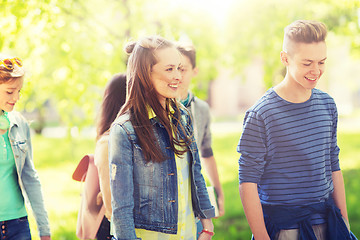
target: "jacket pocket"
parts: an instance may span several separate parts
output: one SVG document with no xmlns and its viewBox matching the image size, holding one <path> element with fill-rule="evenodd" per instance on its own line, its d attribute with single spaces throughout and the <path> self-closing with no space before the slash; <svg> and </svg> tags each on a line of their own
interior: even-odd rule
<svg viewBox="0 0 360 240">
<path fill-rule="evenodd" d="M 156 200 L 154 199 L 158 191 L 158 188 L 154 186 L 144 185 L 138 185 L 137 187 L 136 185 L 137 191 L 134 192 L 140 196 L 136 199 L 139 199 L 139 202 L 135 203 L 135 207 L 136 215 L 135 217 L 142 221 L 149 221 L 153 220 L 154 216 L 153 215 L 155 214 L 154 210 L 157 209 L 157 206 L 153 206 Z"/>
<path fill-rule="evenodd" d="M 27 152 L 28 151 L 28 147 L 26 141 L 27 140 L 20 140 L 18 141 L 14 141 L 12 142 L 12 146 L 14 150 L 14 151 L 18 150 L 23 154 Z M 15 152 L 14 153 L 15 155 Z"/>
</svg>

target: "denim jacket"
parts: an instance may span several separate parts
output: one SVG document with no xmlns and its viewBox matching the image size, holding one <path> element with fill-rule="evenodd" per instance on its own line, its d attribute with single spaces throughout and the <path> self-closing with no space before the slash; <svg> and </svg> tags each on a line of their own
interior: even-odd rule
<svg viewBox="0 0 360 240">
<path fill-rule="evenodd" d="M 312 215 L 315 213 L 320 213 L 326 215 L 327 227 L 327 239 L 331 240 L 335 240 L 339 239 L 344 240 L 358 240 L 350 230 L 344 221 L 339 208 L 335 204 L 334 199 L 331 197 L 326 201 L 299 207 L 287 206 L 267 205 L 263 204 L 262 206 L 266 228 L 271 239 L 275 239 L 278 232 L 283 229 L 289 229 L 298 223 L 299 235 L 299 240 L 316 240 L 316 237 L 313 231 L 310 220 Z M 251 238 L 254 240 L 254 237 Z"/>
<path fill-rule="evenodd" d="M 115 227 L 115 235 L 119 240 L 128 239 L 137 239 L 135 232 L 135 228 L 139 228 L 171 234 L 176 234 L 177 230 L 178 210 L 178 203 L 177 174 L 174 154 L 170 147 L 169 137 L 163 125 L 154 118 L 150 120 L 152 124 L 157 141 L 162 150 L 170 158 L 160 163 L 146 162 L 133 127 L 129 119 L 129 114 L 125 114 L 116 119 L 111 128 L 109 144 L 109 154 L 113 217 L 112 221 Z M 215 214 L 214 208 L 210 203 L 204 179 L 201 173 L 201 166 L 198 152 L 189 115 L 184 109 L 180 109 L 182 118 L 181 123 L 185 128 L 188 136 L 191 136 L 192 142 L 189 148 L 189 163 L 191 175 L 191 187 L 192 203 L 195 215 L 201 218 L 212 218 Z"/>
<path fill-rule="evenodd" d="M 25 193 L 29 201 L 36 220 L 40 236 L 50 236 L 50 230 L 47 212 L 46 211 L 44 205 L 40 182 L 32 160 L 32 149 L 29 126 L 27 122 L 20 113 L 13 111 L 8 113 L 8 117 L 10 121 L 9 138 L 13 152 L 18 176 L 18 182 L 23 194 Z"/>
</svg>

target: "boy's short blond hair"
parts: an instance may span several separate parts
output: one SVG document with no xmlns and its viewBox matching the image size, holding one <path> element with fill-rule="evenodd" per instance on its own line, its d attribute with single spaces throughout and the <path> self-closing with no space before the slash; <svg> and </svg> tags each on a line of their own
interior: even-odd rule
<svg viewBox="0 0 360 240">
<path fill-rule="evenodd" d="M 327 29 L 325 24 L 321 22 L 310 20 L 298 20 L 285 27 L 284 32 L 283 50 L 286 51 L 288 50 L 288 46 L 290 42 L 297 43 L 314 43 L 321 42 L 325 41 L 325 39 L 327 35 Z"/>
</svg>

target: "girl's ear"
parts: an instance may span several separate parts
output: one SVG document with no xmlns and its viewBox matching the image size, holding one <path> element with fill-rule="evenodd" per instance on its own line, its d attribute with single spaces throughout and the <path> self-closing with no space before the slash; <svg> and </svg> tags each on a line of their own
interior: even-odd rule
<svg viewBox="0 0 360 240">
<path fill-rule="evenodd" d="M 193 70 L 194 76 L 196 76 L 198 74 L 199 70 L 198 66 L 197 68 L 196 66 Z"/>
<path fill-rule="evenodd" d="M 288 55 L 285 51 L 281 51 L 280 56 L 281 62 L 284 64 L 282 65 L 288 66 Z"/>
</svg>

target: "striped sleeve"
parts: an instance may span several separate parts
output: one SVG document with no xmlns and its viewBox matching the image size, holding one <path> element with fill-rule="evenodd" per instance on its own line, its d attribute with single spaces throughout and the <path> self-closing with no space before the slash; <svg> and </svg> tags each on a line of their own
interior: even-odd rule
<svg viewBox="0 0 360 240">
<path fill-rule="evenodd" d="M 254 111 L 248 111 L 244 119 L 244 129 L 241 137 L 237 147 L 237 151 L 241 154 L 239 161 L 239 180 L 240 184 L 243 182 L 249 182 L 258 183 L 260 178 L 262 175 L 264 170 L 266 150 L 266 140 L 264 123 L 258 116 Z"/>
</svg>

